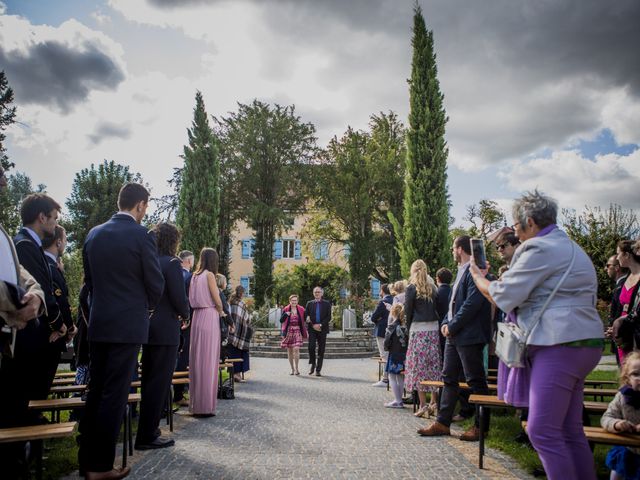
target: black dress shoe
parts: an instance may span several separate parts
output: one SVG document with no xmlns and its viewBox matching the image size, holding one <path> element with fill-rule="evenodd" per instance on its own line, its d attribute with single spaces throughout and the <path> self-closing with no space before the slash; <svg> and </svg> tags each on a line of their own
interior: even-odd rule
<svg viewBox="0 0 640 480">
<path fill-rule="evenodd" d="M 313 375 L 315 371 L 315 367 L 311 367 L 309 373 L 309 375 Z"/>
<path fill-rule="evenodd" d="M 136 443 L 134 448 L 137 450 L 144 450 L 159 449 L 169 447 L 174 445 L 175 443 L 174 439 L 169 439 L 161 437 L 157 437 L 156 439 L 149 443 L 144 443 L 140 444 Z"/>
<path fill-rule="evenodd" d="M 315 374 L 315 376 L 320 377 L 322 376 L 320 372 L 321 371 L 317 371 Z"/>
</svg>

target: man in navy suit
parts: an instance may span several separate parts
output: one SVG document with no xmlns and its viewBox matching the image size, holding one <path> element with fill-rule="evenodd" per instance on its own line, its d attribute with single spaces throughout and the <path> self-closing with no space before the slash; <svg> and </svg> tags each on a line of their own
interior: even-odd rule
<svg viewBox="0 0 640 480">
<path fill-rule="evenodd" d="M 83 249 L 85 282 L 92 298 L 88 332 L 91 353 L 90 378 L 84 416 L 80 424 L 79 453 L 80 470 L 86 473 L 87 480 L 100 479 L 120 479 L 128 475 L 130 468 L 113 469 L 116 445 L 140 346 L 148 341 L 149 327 L 149 312 L 158 303 L 164 287 L 164 281 L 159 262 L 154 235 L 140 225 L 148 206 L 149 192 L 139 183 L 127 183 L 120 190 L 118 200 L 119 211 L 107 222 L 92 229 L 87 236 Z"/>
<path fill-rule="evenodd" d="M 68 297 L 68 289 L 61 265 L 61 256 L 63 255 L 67 242 L 66 232 L 64 228 L 59 225 L 56 225 L 53 236 L 46 236 L 42 244 L 47 262 L 51 273 L 53 292 L 59 307 L 60 311 L 66 331 L 66 335 L 60 337 L 54 342 L 49 344 L 51 359 L 48 375 L 49 383 L 52 384 L 59 362 L 61 352 L 67 352 L 66 344 L 71 341 L 77 332 L 77 329 L 74 324 Z"/>
<path fill-rule="evenodd" d="M 477 288 L 469 271 L 471 255 L 470 236 L 461 236 L 455 239 L 452 249 L 453 255 L 458 267 L 458 272 L 452 291 L 448 316 L 442 323 L 441 332 L 447 338 L 443 360 L 443 380 L 444 384 L 437 421 L 429 427 L 419 428 L 418 433 L 424 436 L 449 435 L 455 406 L 459 398 L 459 376 L 463 372 L 472 394 L 488 394 L 488 389 L 483 352 L 490 339 L 491 331 L 491 308 L 489 303 Z M 475 441 L 479 438 L 479 422 L 476 414 L 475 425 L 460 436 L 460 440 Z M 485 431 L 488 431 L 488 415 L 486 415 Z"/>
<path fill-rule="evenodd" d="M 314 299 L 308 302 L 306 306 L 305 311 L 307 317 L 309 340 L 308 346 L 310 370 L 308 375 L 312 375 L 315 371 L 315 376 L 321 376 L 326 342 L 326 337 L 329 331 L 329 324 L 331 320 L 331 304 L 322 298 L 323 294 L 323 290 L 320 286 L 316 286 L 313 291 Z M 316 342 L 318 346 L 316 358 Z"/>
<path fill-rule="evenodd" d="M 393 298 L 390 293 L 388 284 L 382 284 L 380 288 L 380 293 L 382 297 L 371 317 L 371 321 L 375 324 L 374 333 L 381 358 L 386 362 L 387 360 L 388 352 L 384 350 L 384 342 L 386 330 L 388 322 L 389 310 L 388 306 L 393 304 Z M 372 386 L 379 387 L 387 387 L 389 381 L 388 378 L 388 373 L 385 367 L 385 371 L 382 379 L 378 382 L 373 384 Z"/>
<path fill-rule="evenodd" d="M 27 270 L 40 285 L 45 295 L 46 313 L 17 333 L 16 342 L 16 358 L 23 369 L 21 382 L 14 386 L 14 392 L 28 400 L 47 399 L 53 378 L 51 374 L 57 367 L 59 352 L 54 352 L 50 344 L 67 333 L 53 290 L 52 276 L 41 244 L 45 237 L 54 235 L 58 216 L 61 206 L 46 194 L 36 193 L 26 197 L 21 206 L 21 217 L 23 226 L 14 238 L 15 247 L 20 264 Z M 23 411 L 15 414 L 22 415 Z"/>
</svg>

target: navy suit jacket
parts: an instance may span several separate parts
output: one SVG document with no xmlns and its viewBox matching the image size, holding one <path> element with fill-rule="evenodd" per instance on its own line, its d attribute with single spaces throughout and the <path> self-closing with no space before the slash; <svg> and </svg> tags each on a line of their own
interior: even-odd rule
<svg viewBox="0 0 640 480">
<path fill-rule="evenodd" d="M 181 323 L 177 316 L 181 316 L 184 320 L 189 317 L 189 304 L 184 281 L 180 259 L 176 257 L 162 255 L 159 259 L 164 281 L 164 289 L 157 307 L 150 318 L 149 338 L 147 344 L 152 345 L 164 345 L 175 346 L 179 345 Z"/>
<path fill-rule="evenodd" d="M 371 317 L 371 321 L 375 324 L 374 333 L 377 337 L 385 338 L 386 329 L 388 324 L 389 311 L 385 305 L 386 304 L 392 305 L 393 301 L 393 297 L 390 295 L 385 295 L 382 299 L 378 304 L 376 308 Z"/>
<path fill-rule="evenodd" d="M 441 284 L 438 288 L 437 294 L 436 305 L 436 309 L 440 318 L 440 325 L 446 318 L 448 313 L 451 294 L 452 289 L 450 285 L 446 284 Z"/>
<path fill-rule="evenodd" d="M 164 288 L 164 280 L 158 258 L 155 236 L 140 225 L 130 216 L 125 214 L 115 214 L 110 220 L 101 225 L 95 227 L 89 232 L 83 248 L 83 257 L 85 281 L 91 295 L 91 305 L 88 334 L 89 341 L 94 342 L 133 344 L 147 343 L 149 331 L 149 311 L 157 305 Z"/>
<path fill-rule="evenodd" d="M 469 271 L 467 268 L 454 293 L 451 322 L 446 318 L 442 323 L 447 324 L 451 335 L 448 339 L 449 342 L 460 346 L 489 343 L 491 335 L 491 305 L 477 288 Z"/>
<path fill-rule="evenodd" d="M 56 331 L 62 328 L 63 320 L 54 294 L 51 273 L 43 249 L 36 243 L 27 230 L 23 228 L 14 238 L 14 242 L 19 262 L 33 277 L 40 284 L 45 296 L 46 313 L 39 317 L 37 321 L 30 321 L 24 329 L 17 331 L 17 344 L 37 348 L 46 346 L 49 342 L 49 337 L 52 331 Z"/>
<path fill-rule="evenodd" d="M 67 329 L 71 329 L 73 325 L 73 319 L 68 297 L 68 289 L 65 277 L 59 268 L 57 262 L 50 257 L 45 255 L 51 274 L 54 297 L 55 297 L 64 323 Z M 66 341 L 64 337 L 56 341 L 56 343 L 60 348 L 61 351 L 66 352 Z"/>
<path fill-rule="evenodd" d="M 316 319 L 316 307 L 315 300 L 312 300 L 307 303 L 305 309 L 305 315 L 311 318 L 311 324 L 322 324 L 321 333 L 329 333 L 329 324 L 331 320 L 332 311 L 331 303 L 321 298 L 320 311 L 320 317 Z M 309 327 L 309 332 L 311 329 Z"/>
</svg>

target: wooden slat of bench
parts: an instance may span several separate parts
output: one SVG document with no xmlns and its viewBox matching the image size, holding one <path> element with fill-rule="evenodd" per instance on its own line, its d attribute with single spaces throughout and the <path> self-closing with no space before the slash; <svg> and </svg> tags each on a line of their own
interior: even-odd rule
<svg viewBox="0 0 640 480">
<path fill-rule="evenodd" d="M 243 359 L 239 358 L 235 358 L 231 359 L 227 358 L 226 361 L 228 363 L 238 363 L 243 362 Z"/>
<path fill-rule="evenodd" d="M 596 388 L 592 388 L 586 387 L 588 388 L 584 388 L 584 394 L 590 396 L 615 396 L 618 391 L 618 389 Z"/>
<path fill-rule="evenodd" d="M 220 363 L 219 368 L 232 368 L 234 365 L 231 363 Z"/>
<path fill-rule="evenodd" d="M 53 381 L 52 385 L 54 386 L 71 385 L 75 382 L 75 378 L 55 378 Z"/>
<path fill-rule="evenodd" d="M 76 374 L 76 372 L 59 372 L 55 374 L 55 378 L 75 378 Z"/>
<path fill-rule="evenodd" d="M 85 403 L 80 397 L 73 397 L 71 398 L 36 400 L 29 401 L 29 409 L 36 410 L 65 410 L 84 407 Z M 128 399 L 128 403 L 139 403 L 141 399 L 141 394 L 129 394 Z"/>
<path fill-rule="evenodd" d="M 57 438 L 74 435 L 77 422 L 65 422 L 63 423 L 17 427 L 0 429 L 0 443 L 14 442 L 34 440 L 39 440 L 51 438 Z"/>
<path fill-rule="evenodd" d="M 502 400 L 499 400 L 496 396 L 472 394 L 469 398 L 469 403 L 478 404 L 494 407 L 512 407 Z M 608 406 L 608 402 L 603 402 L 585 401 L 584 404 L 585 409 L 589 412 L 596 413 L 604 413 Z"/>
<path fill-rule="evenodd" d="M 640 447 L 640 434 L 622 433 L 612 433 L 607 431 L 601 427 L 587 426 L 583 426 L 586 438 L 590 442 L 611 445 L 615 445 L 635 447 Z M 521 422 L 523 429 L 527 430 L 527 422 Z"/>
<path fill-rule="evenodd" d="M 606 402 L 584 401 L 583 404 L 586 410 L 590 412 L 599 413 L 604 413 L 607 409 L 609 404 Z"/>
<path fill-rule="evenodd" d="M 440 381 L 421 381 L 420 384 L 424 386 L 438 387 L 442 387 L 444 386 L 444 382 Z M 460 381 L 459 386 L 459 387 L 463 389 L 468 389 L 469 387 L 467 383 L 461 382 Z M 493 384 L 488 384 L 488 388 L 491 390 L 495 390 L 497 389 L 497 385 Z"/>
<path fill-rule="evenodd" d="M 607 385 L 618 386 L 620 382 L 613 380 L 594 380 L 586 379 L 584 382 L 585 385 Z"/>
<path fill-rule="evenodd" d="M 84 391 L 87 387 L 87 385 L 65 385 L 61 386 L 55 386 L 50 389 L 50 393 L 52 394 L 75 393 L 79 393 Z"/>
</svg>

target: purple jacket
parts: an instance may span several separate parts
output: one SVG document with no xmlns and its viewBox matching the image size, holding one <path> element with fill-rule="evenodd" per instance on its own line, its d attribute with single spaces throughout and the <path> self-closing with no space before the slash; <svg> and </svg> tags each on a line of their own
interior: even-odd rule
<svg viewBox="0 0 640 480">
<path fill-rule="evenodd" d="M 281 322 L 281 330 L 282 336 L 286 336 L 288 330 L 290 318 L 289 314 L 291 306 L 287 305 L 288 306 L 284 307 L 282 316 L 280 320 Z M 307 326 L 306 328 L 304 313 L 305 315 L 305 309 L 299 305 L 297 305 L 298 319 L 303 338 L 308 338 Z"/>
</svg>

